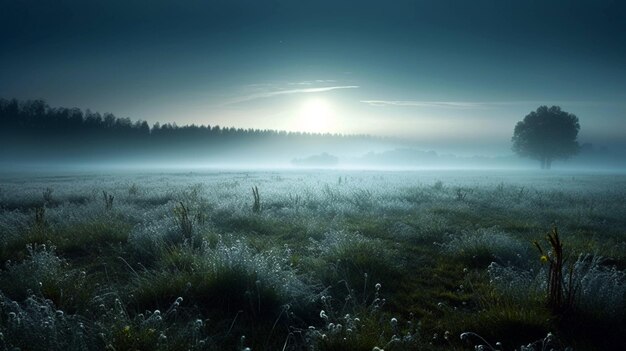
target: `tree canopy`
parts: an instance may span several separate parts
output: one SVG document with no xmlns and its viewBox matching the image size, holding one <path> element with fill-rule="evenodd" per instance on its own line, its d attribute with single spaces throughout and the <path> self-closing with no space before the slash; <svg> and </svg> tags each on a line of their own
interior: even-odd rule
<svg viewBox="0 0 626 351">
<path fill-rule="evenodd" d="M 539 160 L 541 164 L 541 168 L 550 169 L 553 160 L 558 159 L 565 159 L 576 154 L 579 149 L 577 138 L 580 127 L 578 117 L 571 113 L 564 111 L 558 106 L 546 107 L 548 106 L 541 106 L 536 110 L 526 115 L 524 119 L 516 124 L 512 140 L 513 144 L 512 149 L 520 156 Z"/>
</svg>

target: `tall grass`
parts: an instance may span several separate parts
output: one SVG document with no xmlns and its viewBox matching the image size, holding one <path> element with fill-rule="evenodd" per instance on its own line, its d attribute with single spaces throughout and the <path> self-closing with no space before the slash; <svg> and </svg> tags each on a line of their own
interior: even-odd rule
<svg viewBox="0 0 626 351">
<path fill-rule="evenodd" d="M 444 253 L 458 257 L 473 265 L 484 268 L 492 262 L 496 262 L 503 264 L 521 266 L 526 266 L 530 257 L 528 246 L 521 241 L 508 234 L 497 227 L 481 228 L 475 230 L 465 230 L 458 234 L 449 234 L 446 241 L 439 244 Z"/>
<path fill-rule="evenodd" d="M 198 174 L 179 174 L 50 177 L 2 178 L 0 197 L 0 287 L 5 305 L 0 304 L 0 332 L 5 337 L 0 349 L 102 349 L 199 350 L 210 349 L 361 350 L 384 349 L 461 349 L 460 339 L 449 337 L 469 326 L 490 340 L 502 340 L 505 349 L 520 348 L 518 342 L 533 340 L 551 331 L 580 346 L 617 345 L 624 326 L 624 244 L 626 180 L 622 177 L 582 176 L 479 175 L 451 173 L 351 173 L 339 183 L 337 173 L 223 173 Z M 558 223 L 563 244 L 562 289 L 576 291 L 570 316 L 556 315 L 546 306 L 550 264 L 540 262 L 531 242 L 554 223 Z M 30 324 L 7 325 L 12 311 Z M 566 319 L 574 317 L 594 333 L 586 333 Z M 556 257 L 551 244 L 543 249 L 546 257 Z M 614 329 L 602 335 L 594 325 Z M 45 200 L 41 189 L 55 189 Z M 250 182 L 257 184 L 250 199 Z M 45 320 L 56 329 L 45 329 Z M 258 187 L 264 188 L 262 204 Z"/>
<path fill-rule="evenodd" d="M 261 210 L 261 203 L 260 198 L 259 191 L 257 186 L 252 187 L 253 199 L 252 211 L 255 213 L 259 213 Z"/>
</svg>

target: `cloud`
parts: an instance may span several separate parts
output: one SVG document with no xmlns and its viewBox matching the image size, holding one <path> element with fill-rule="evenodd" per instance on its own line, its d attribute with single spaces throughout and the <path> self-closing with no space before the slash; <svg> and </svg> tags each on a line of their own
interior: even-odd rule
<svg viewBox="0 0 626 351">
<path fill-rule="evenodd" d="M 453 101 L 426 101 L 404 100 L 362 100 L 359 102 L 377 107 L 392 106 L 415 107 L 445 108 L 452 109 L 479 109 L 503 106 L 545 105 L 564 104 L 573 105 L 590 105 L 597 104 L 597 102 L 587 101 L 511 101 L 489 102 L 475 102 Z"/>
<path fill-rule="evenodd" d="M 287 85 L 292 86 L 296 85 L 297 86 L 309 86 L 317 84 L 328 83 L 335 83 L 338 81 L 334 80 L 329 80 L 320 79 L 316 80 L 310 80 L 306 81 L 294 82 L 287 83 Z"/>
<path fill-rule="evenodd" d="M 359 102 L 374 106 L 380 107 L 383 106 L 403 106 L 426 107 L 446 108 L 461 109 L 467 109 L 484 108 L 489 106 L 506 104 L 508 103 L 474 102 L 446 101 L 418 101 L 396 100 L 363 100 Z"/>
<path fill-rule="evenodd" d="M 304 88 L 281 90 L 276 90 L 264 91 L 251 94 L 234 98 L 224 104 L 227 105 L 235 104 L 258 99 L 270 98 L 276 96 L 296 94 L 316 93 L 344 89 L 354 89 L 359 88 L 359 86 L 353 85 L 345 85 L 341 86 L 316 87 L 312 88 Z"/>
</svg>

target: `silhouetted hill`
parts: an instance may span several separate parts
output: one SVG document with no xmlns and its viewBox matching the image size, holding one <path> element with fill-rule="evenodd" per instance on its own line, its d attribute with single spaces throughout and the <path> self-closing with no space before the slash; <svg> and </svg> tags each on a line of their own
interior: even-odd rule
<svg viewBox="0 0 626 351">
<path fill-rule="evenodd" d="M 306 158 L 300 159 L 300 158 L 292 160 L 292 164 L 297 166 L 310 167 L 333 167 L 338 165 L 339 161 L 337 157 L 325 152 L 319 155 L 313 155 Z"/>
</svg>

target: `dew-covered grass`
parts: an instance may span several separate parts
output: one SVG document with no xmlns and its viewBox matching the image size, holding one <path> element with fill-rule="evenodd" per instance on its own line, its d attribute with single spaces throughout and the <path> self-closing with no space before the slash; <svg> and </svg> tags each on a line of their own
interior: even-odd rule
<svg viewBox="0 0 626 351">
<path fill-rule="evenodd" d="M 509 351 L 545 337 L 549 332 L 561 344 L 580 349 L 625 348 L 626 316 L 626 175 L 611 174 L 540 172 L 465 172 L 252 171 L 204 172 L 86 174 L 2 173 L 0 181 L 0 349 L 49 350 L 339 350 L 414 350 L 463 349 L 469 346 L 458 336 L 471 331 Z M 565 288 L 575 290 L 573 306 L 566 311 L 551 309 L 546 302 L 547 264 L 532 242 L 545 240 L 545 234 L 557 225 L 567 258 L 564 266 Z"/>
</svg>

